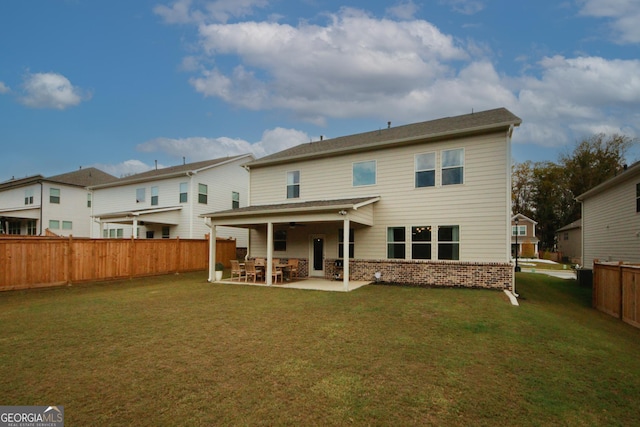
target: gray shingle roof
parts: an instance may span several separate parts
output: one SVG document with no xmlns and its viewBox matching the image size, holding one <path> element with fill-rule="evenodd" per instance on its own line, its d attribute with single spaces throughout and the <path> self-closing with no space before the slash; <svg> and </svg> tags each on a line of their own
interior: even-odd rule
<svg viewBox="0 0 640 427">
<path fill-rule="evenodd" d="M 117 180 L 117 178 L 94 167 L 90 167 L 71 172 L 57 175 L 46 178 L 47 181 L 62 183 L 72 185 L 85 187 L 111 182 Z"/>
<path fill-rule="evenodd" d="M 487 131 L 493 129 L 507 128 L 512 125 L 517 126 L 521 124 L 522 120 L 505 108 L 499 108 L 491 110 L 394 127 L 379 130 L 303 144 L 291 148 L 259 159 L 248 164 L 249 167 L 256 167 L 279 163 L 285 163 L 291 161 L 330 156 L 340 153 L 355 151 L 370 150 L 389 145 L 399 145 L 422 141 L 434 140 L 439 138 L 461 136 L 472 133 Z"/>
</svg>

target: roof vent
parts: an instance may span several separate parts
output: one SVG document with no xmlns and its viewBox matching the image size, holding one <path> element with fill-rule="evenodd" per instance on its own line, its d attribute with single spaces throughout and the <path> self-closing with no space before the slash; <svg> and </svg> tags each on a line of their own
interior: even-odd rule
<svg viewBox="0 0 640 427">
<path fill-rule="evenodd" d="M 391 121 L 389 121 L 387 122 L 388 126 L 388 129 L 392 128 L 391 127 Z"/>
<path fill-rule="evenodd" d="M 324 136 L 322 135 L 320 135 L 320 141 L 323 141 Z"/>
</svg>

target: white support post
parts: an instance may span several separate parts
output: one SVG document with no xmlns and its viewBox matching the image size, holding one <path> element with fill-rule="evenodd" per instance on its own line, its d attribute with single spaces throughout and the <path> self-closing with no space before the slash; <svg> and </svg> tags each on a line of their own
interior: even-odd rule
<svg viewBox="0 0 640 427">
<path fill-rule="evenodd" d="M 273 277 L 273 223 L 268 221 L 267 226 L 267 259 L 265 272 L 266 276 L 266 282 L 267 286 L 271 286 Z"/>
<path fill-rule="evenodd" d="M 349 290 L 349 276 L 350 275 L 349 268 L 349 254 L 350 226 L 350 222 L 349 218 L 345 215 L 343 227 L 343 284 L 345 292 Z"/>
<path fill-rule="evenodd" d="M 216 228 L 215 224 L 210 226 L 209 241 L 209 275 L 208 282 L 215 282 L 215 271 L 216 249 L 216 242 L 217 238 L 216 233 Z"/>
<path fill-rule="evenodd" d="M 137 216 L 134 216 L 132 225 L 133 229 L 132 232 L 134 239 L 138 239 L 139 238 L 138 233 L 138 221 Z"/>
</svg>

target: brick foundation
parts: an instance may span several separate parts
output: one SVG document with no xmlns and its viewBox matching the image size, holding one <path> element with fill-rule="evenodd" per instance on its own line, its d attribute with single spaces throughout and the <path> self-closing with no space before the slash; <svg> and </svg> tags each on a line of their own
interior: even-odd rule
<svg viewBox="0 0 640 427">
<path fill-rule="evenodd" d="M 495 289 L 499 290 L 512 289 L 514 277 L 514 266 L 509 263 L 500 263 L 445 261 L 399 260 L 349 260 L 350 280 L 375 280 L 374 273 L 381 272 L 380 281 L 383 283 L 430 287 L 461 287 Z M 342 270 L 335 266 L 336 259 L 326 258 L 325 263 L 325 279 L 331 279 Z"/>
</svg>

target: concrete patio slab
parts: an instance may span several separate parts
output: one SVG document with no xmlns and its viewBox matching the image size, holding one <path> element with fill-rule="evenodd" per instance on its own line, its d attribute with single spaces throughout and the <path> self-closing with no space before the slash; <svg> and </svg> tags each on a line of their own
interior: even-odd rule
<svg viewBox="0 0 640 427">
<path fill-rule="evenodd" d="M 306 278 L 287 282 L 270 285 L 272 287 L 277 288 L 300 289 L 325 291 L 338 292 L 345 292 L 344 287 L 344 283 L 341 281 L 336 281 L 319 278 Z M 225 279 L 213 283 L 220 284 L 247 285 L 256 286 L 261 286 L 266 287 L 267 285 L 262 282 L 258 282 L 254 283 L 250 281 L 246 282 L 242 280 L 234 280 Z M 352 291 L 366 285 L 372 283 L 369 281 L 350 281 L 348 292 Z"/>
</svg>

